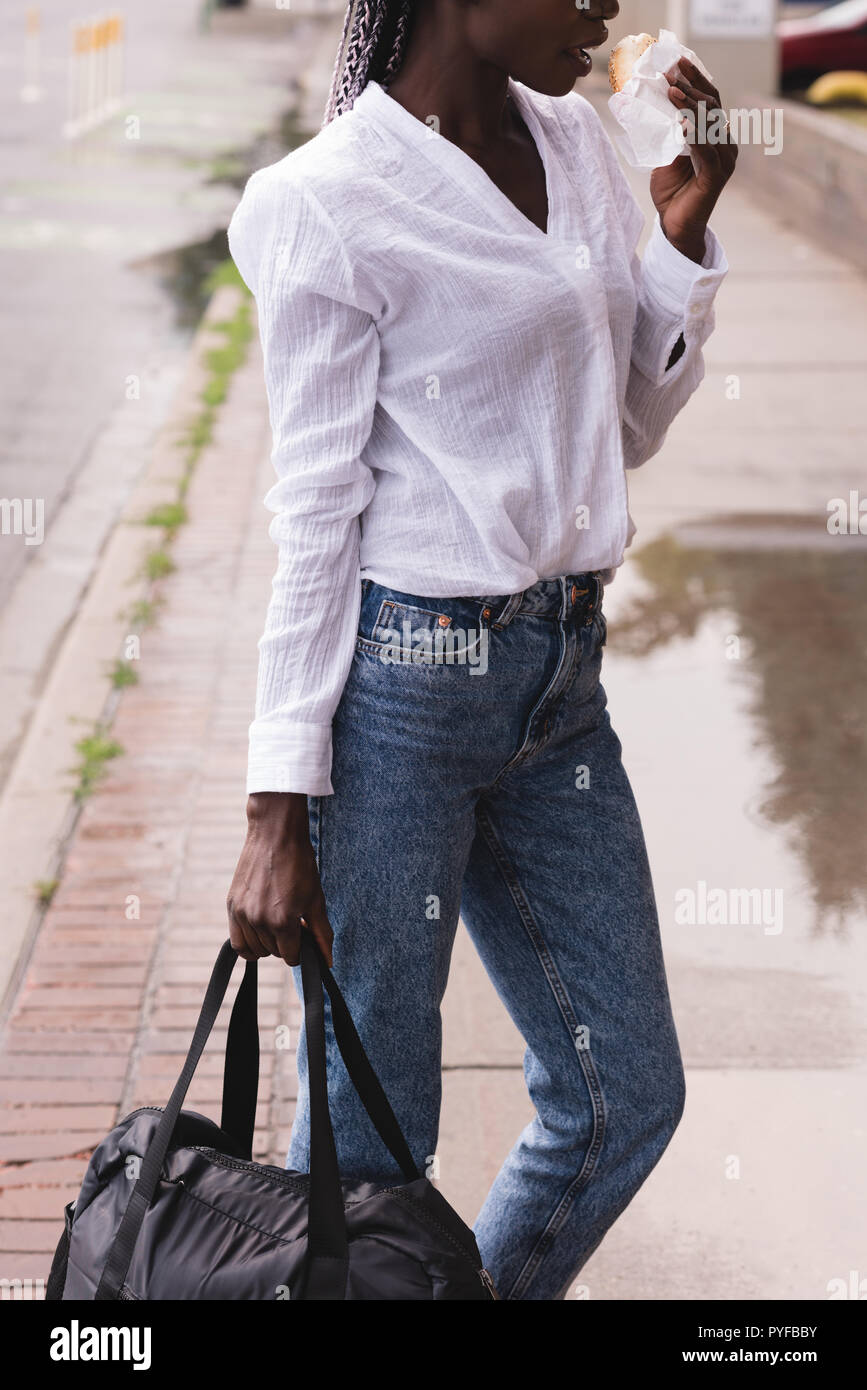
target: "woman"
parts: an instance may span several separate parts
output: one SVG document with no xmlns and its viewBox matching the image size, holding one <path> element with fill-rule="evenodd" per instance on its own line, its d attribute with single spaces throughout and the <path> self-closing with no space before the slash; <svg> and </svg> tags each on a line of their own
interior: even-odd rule
<svg viewBox="0 0 867 1390">
<path fill-rule="evenodd" d="M 474 1227 L 483 1259 L 504 1299 L 558 1299 L 661 1156 L 682 1114 L 684 1083 L 642 830 L 599 678 L 606 627 L 600 600 L 633 535 L 624 471 L 647 461 L 703 376 L 702 347 L 713 327 L 712 298 L 728 266 L 707 219 L 735 163 L 734 145 L 697 147 L 650 178 L 658 216 L 642 263 L 634 253 L 643 222 L 595 109 L 574 90 L 619 8 L 615 0 L 441 0 L 370 0 L 350 5 L 323 129 L 308 144 L 250 178 L 229 229 L 231 253 L 258 303 L 278 481 L 267 496 L 280 559 L 261 643 L 256 717 L 250 728 L 248 835 L 228 896 L 231 940 L 245 960 L 275 953 L 296 967 L 302 921 L 312 930 L 334 971 L 418 1163 L 428 1167 L 436 1150 L 441 1091 L 440 1010 L 459 911 L 496 988 L 526 1040 L 525 1077 L 536 1111 L 500 1171 Z M 375 1180 L 397 1176 L 328 1039 L 331 1105 L 343 1174 Z M 671 75 L 670 100 L 686 113 L 720 98 L 695 68 L 683 62 Z M 308 1115 L 304 1040 L 300 1040 L 300 1093 L 287 1164 L 308 1169 Z"/>
</svg>

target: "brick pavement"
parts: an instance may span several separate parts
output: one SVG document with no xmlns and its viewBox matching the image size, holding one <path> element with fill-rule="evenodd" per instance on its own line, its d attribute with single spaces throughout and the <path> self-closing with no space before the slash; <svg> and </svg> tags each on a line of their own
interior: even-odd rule
<svg viewBox="0 0 867 1390">
<path fill-rule="evenodd" d="M 63 1205 L 75 1196 L 92 1149 L 118 1119 L 141 1104 L 164 1104 L 188 1045 L 211 964 L 226 933 L 225 894 L 244 834 L 246 734 L 255 692 L 256 647 L 276 558 L 261 500 L 272 477 L 260 350 L 255 336 L 220 413 L 213 444 L 201 455 L 187 498 L 190 520 L 179 532 L 172 548 L 177 570 L 160 584 L 165 603 L 156 624 L 143 633 L 138 683 L 121 691 L 111 731 L 126 752 L 108 764 L 108 775 L 85 805 L 71 838 L 59 887 L 46 914 L 0 1044 L 0 1279 L 44 1279 L 61 1228 Z M 294 1052 L 276 1049 L 276 1027 L 288 1023 L 293 1042 L 301 1015 L 288 971 L 270 959 L 260 969 L 260 1019 L 263 1056 L 254 1154 L 265 1161 L 283 1162 L 295 1093 Z M 190 1107 L 218 1117 L 226 1005 L 187 1098 Z M 140 900 L 138 920 L 125 916 L 131 894 Z M 194 402 L 178 401 L 179 416 L 184 417 Z"/>
</svg>

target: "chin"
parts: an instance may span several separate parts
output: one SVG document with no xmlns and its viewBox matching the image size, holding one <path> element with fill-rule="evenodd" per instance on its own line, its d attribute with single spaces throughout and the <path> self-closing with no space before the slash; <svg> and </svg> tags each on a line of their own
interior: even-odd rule
<svg viewBox="0 0 867 1390">
<path fill-rule="evenodd" d="M 547 69 L 544 74 L 540 73 L 524 76 L 517 72 L 512 73 L 513 78 L 529 88 L 542 94 L 554 97 L 562 97 L 569 94 L 585 74 L 576 71 L 575 66 L 565 57 L 561 62 Z"/>
<path fill-rule="evenodd" d="M 555 97 L 562 97 L 569 94 L 580 80 L 575 78 L 574 73 L 569 79 L 550 84 L 541 90 L 546 94 Z"/>
</svg>

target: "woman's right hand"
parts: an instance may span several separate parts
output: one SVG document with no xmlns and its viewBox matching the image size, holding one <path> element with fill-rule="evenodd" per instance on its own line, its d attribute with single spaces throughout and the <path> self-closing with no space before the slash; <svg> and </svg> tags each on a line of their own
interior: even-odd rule
<svg viewBox="0 0 867 1390">
<path fill-rule="evenodd" d="M 275 954 L 292 967 L 300 962 L 301 917 L 311 930 L 329 966 L 333 965 L 332 948 L 333 938 L 313 848 L 310 841 L 307 798 L 305 794 L 262 792 L 249 795 L 247 806 L 248 832 L 227 897 L 231 945 L 246 962 Z"/>
</svg>

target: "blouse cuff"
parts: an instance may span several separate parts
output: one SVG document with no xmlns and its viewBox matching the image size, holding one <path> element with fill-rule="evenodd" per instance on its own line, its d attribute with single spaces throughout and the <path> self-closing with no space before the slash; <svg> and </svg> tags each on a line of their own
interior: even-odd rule
<svg viewBox="0 0 867 1390">
<path fill-rule="evenodd" d="M 717 291 L 729 268 L 723 247 L 710 227 L 706 228 L 706 254 L 700 266 L 677 250 L 666 237 L 657 213 L 641 264 L 641 293 L 632 360 L 652 382 L 659 385 L 678 377 L 688 357 L 691 343 L 698 339 L 703 342 L 712 329 L 713 304 Z M 687 350 L 671 370 L 666 370 L 673 349 L 682 332 L 685 338 Z"/>
<path fill-rule="evenodd" d="M 252 722 L 250 726 L 246 791 L 248 795 L 267 791 L 304 794 L 312 796 L 334 794 L 330 777 L 332 753 L 331 725 L 301 723 L 292 720 L 265 716 Z"/>
</svg>

